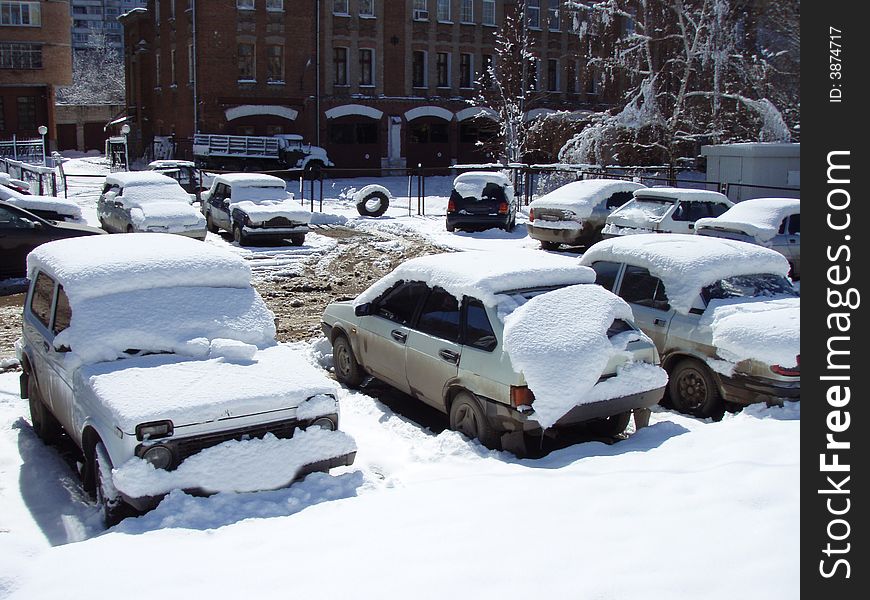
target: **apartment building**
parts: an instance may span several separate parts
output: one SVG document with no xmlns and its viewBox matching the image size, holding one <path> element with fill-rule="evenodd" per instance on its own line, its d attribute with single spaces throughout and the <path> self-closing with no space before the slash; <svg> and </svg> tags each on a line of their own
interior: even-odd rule
<svg viewBox="0 0 870 600">
<path fill-rule="evenodd" d="M 147 0 L 71 0 L 70 4 L 72 19 L 72 45 L 73 51 L 87 48 L 92 44 L 97 42 L 106 44 L 120 53 L 123 49 L 123 29 L 118 20 L 119 16 L 126 13 L 135 8 L 145 6 Z"/>
<path fill-rule="evenodd" d="M 47 146 L 52 149 L 55 144 L 55 87 L 71 84 L 72 75 L 70 41 L 70 8 L 68 0 L 16 1 L 2 0 L 0 4 L 0 139 L 21 138 L 39 138 L 39 126 L 48 127 Z"/>
<path fill-rule="evenodd" d="M 178 142 L 192 137 L 194 132 L 245 135 L 302 134 L 306 140 L 325 147 L 339 168 L 376 168 L 410 166 L 441 167 L 452 164 L 490 159 L 476 142 L 493 134 L 494 122 L 468 102 L 479 93 L 477 81 L 495 55 L 495 39 L 506 14 L 517 9 L 514 0 L 150 0 L 145 9 L 131 11 L 120 19 L 124 27 L 128 109 L 136 151 L 141 153 L 156 136 L 173 136 Z M 524 0 L 537 59 L 530 75 L 539 83 L 536 102 L 527 106 L 531 117 L 544 111 L 589 107 L 599 102 L 594 85 L 588 84 L 577 36 L 566 29 L 568 18 L 558 0 Z"/>
</svg>

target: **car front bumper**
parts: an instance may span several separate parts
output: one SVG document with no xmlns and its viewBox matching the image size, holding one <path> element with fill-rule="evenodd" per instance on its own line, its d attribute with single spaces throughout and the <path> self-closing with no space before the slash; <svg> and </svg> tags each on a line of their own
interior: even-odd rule
<svg viewBox="0 0 870 600">
<path fill-rule="evenodd" d="M 567 245 L 582 245 L 592 243 L 595 236 L 594 231 L 591 233 L 584 229 L 574 228 L 562 228 L 540 227 L 536 226 L 531 223 L 527 223 L 527 228 L 529 236 L 534 239 L 545 242 L 566 244 Z"/>
<path fill-rule="evenodd" d="M 296 235 L 307 234 L 310 230 L 308 225 L 298 225 L 300 226 L 280 227 L 257 227 L 243 226 L 244 235 L 250 238 L 270 238 L 281 239 Z"/>
</svg>

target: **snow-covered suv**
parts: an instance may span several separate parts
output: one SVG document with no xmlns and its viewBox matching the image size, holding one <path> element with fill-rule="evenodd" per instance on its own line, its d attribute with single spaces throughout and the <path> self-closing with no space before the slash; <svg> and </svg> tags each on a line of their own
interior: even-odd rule
<svg viewBox="0 0 870 600">
<path fill-rule="evenodd" d="M 527 250 L 507 252 L 465 252 L 421 257 L 407 261 L 351 301 L 332 302 L 322 317 L 324 333 L 332 343 L 336 377 L 341 383 L 358 387 L 369 374 L 448 414 L 450 427 L 491 446 L 523 452 L 526 435 L 555 434 L 561 429 L 587 423 L 604 435 L 614 435 L 625 430 L 632 412 L 656 404 L 663 395 L 666 378 L 653 343 L 632 324 L 630 307 L 622 300 L 593 282 L 596 274 L 573 259 Z"/>
<path fill-rule="evenodd" d="M 274 316 L 251 285 L 248 263 L 226 250 L 169 234 L 134 234 L 70 239 L 43 244 L 28 257 L 29 288 L 23 314 L 23 336 L 16 349 L 22 366 L 21 395 L 29 400 L 32 426 L 41 439 L 51 443 L 64 430 L 83 454 L 82 476 L 85 488 L 94 493 L 108 523 L 129 511 L 128 504 L 140 510 L 151 507 L 173 488 L 205 493 L 283 488 L 304 473 L 352 463 L 356 451 L 352 439 L 337 430 L 339 408 L 335 395 L 337 386 L 298 351 L 276 342 Z"/>
</svg>

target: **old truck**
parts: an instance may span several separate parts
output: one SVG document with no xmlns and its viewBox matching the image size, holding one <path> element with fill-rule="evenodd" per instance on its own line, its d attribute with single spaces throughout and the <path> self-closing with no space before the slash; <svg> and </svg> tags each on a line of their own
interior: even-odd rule
<svg viewBox="0 0 870 600">
<path fill-rule="evenodd" d="M 334 166 L 324 149 L 304 142 L 302 136 L 294 134 L 284 134 L 272 136 L 242 136 L 207 134 L 196 134 L 194 138 L 193 151 L 196 165 L 201 168 L 229 171 L 301 170 L 307 176 L 311 176 L 322 168 Z"/>
</svg>

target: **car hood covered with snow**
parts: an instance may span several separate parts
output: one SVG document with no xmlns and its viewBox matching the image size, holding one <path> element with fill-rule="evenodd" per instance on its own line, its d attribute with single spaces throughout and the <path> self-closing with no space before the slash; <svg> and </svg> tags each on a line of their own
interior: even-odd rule
<svg viewBox="0 0 870 600">
<path fill-rule="evenodd" d="M 165 227 L 170 230 L 175 227 L 189 227 L 200 226 L 205 228 L 205 219 L 201 212 L 188 203 L 179 201 L 150 201 L 141 203 L 130 209 L 131 219 L 141 230 L 147 227 Z"/>
<path fill-rule="evenodd" d="M 285 199 L 246 200 L 229 204 L 231 211 L 240 210 L 246 214 L 251 221 L 258 223 L 281 217 L 296 223 L 309 223 L 311 218 L 311 212 L 293 199 L 292 195 Z"/>
</svg>

